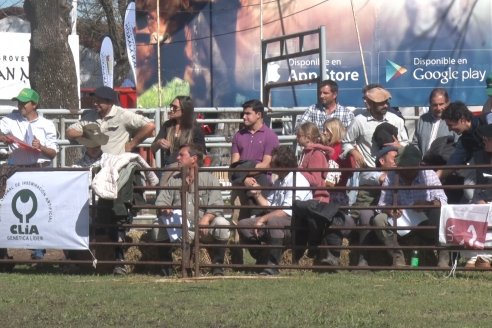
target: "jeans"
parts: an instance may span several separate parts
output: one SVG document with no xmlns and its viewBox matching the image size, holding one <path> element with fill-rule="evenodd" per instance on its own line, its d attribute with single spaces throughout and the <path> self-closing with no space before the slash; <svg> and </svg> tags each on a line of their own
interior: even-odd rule
<svg viewBox="0 0 492 328">
<path fill-rule="evenodd" d="M 31 253 L 31 258 L 34 259 L 43 259 L 44 255 L 46 251 L 45 249 L 33 249 Z"/>
</svg>

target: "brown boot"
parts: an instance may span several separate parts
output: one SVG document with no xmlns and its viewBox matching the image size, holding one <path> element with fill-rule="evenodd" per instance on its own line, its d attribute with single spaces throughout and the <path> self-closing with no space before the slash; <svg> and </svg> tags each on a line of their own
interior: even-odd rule
<svg viewBox="0 0 492 328">
<path fill-rule="evenodd" d="M 438 267 L 441 268 L 448 268 L 450 267 L 449 263 L 450 259 L 449 251 L 438 251 Z"/>
<path fill-rule="evenodd" d="M 388 253 L 391 257 L 393 261 L 392 265 L 396 267 L 407 266 L 403 252 L 401 249 L 388 249 L 387 251 Z M 384 242 L 385 246 L 392 247 L 399 247 L 399 245 L 397 241 L 391 236 L 386 238 L 385 237 Z"/>
</svg>

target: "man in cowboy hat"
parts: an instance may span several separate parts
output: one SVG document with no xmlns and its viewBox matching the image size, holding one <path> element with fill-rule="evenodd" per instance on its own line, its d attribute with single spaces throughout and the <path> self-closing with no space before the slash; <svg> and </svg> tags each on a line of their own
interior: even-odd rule
<svg viewBox="0 0 492 328">
<path fill-rule="evenodd" d="M 108 135 L 108 143 L 102 146 L 103 152 L 111 154 L 117 155 L 134 150 L 138 145 L 153 134 L 155 126 L 148 118 L 117 106 L 118 102 L 118 93 L 109 87 L 104 86 L 96 89 L 93 95 L 95 98 L 94 104 L 95 108 L 84 112 L 80 121 L 70 125 L 66 131 L 67 138 L 72 139 L 77 139 L 83 135 L 83 126 L 90 124 L 95 124 L 99 125 L 102 132 Z"/>
<path fill-rule="evenodd" d="M 77 166 L 84 167 L 88 167 L 94 165 L 98 161 L 99 161 L 103 153 L 101 146 L 106 145 L 109 139 L 109 136 L 101 132 L 99 125 L 95 124 L 88 124 L 83 127 L 83 132 L 82 136 L 76 139 L 77 142 L 85 147 L 85 152 L 82 158 L 78 160 L 75 164 Z"/>
</svg>

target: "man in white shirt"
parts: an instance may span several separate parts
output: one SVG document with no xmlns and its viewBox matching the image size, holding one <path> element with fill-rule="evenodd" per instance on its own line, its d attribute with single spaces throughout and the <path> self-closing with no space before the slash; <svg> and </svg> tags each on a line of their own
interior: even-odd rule
<svg viewBox="0 0 492 328">
<path fill-rule="evenodd" d="M 9 147 L 10 154 L 7 162 L 11 165 L 26 167 L 45 167 L 51 165 L 52 159 L 56 156 L 58 149 L 56 141 L 56 129 L 53 122 L 38 114 L 37 110 L 39 101 L 39 94 L 33 89 L 26 88 L 21 91 L 17 97 L 13 98 L 18 104 L 18 109 L 0 120 L 0 142 L 7 143 Z"/>
<path fill-rule="evenodd" d="M 364 100 L 367 107 L 367 111 L 356 116 L 348 129 L 345 137 L 342 141 L 343 145 L 343 157 L 351 155 L 359 167 L 375 167 L 375 163 L 376 155 L 379 150 L 372 140 L 376 127 L 385 121 L 398 128 L 398 136 L 394 142 L 384 145 L 399 147 L 406 145 L 408 142 L 408 136 L 403 119 L 388 111 L 391 95 L 388 91 L 381 87 L 376 87 L 367 91 Z"/>
<path fill-rule="evenodd" d="M 8 144 L 9 150 L 8 164 L 19 167 L 27 167 L 38 168 L 51 166 L 52 162 L 58 151 L 58 147 L 56 141 L 56 129 L 54 123 L 38 114 L 37 110 L 40 98 L 38 93 L 34 90 L 29 88 L 25 88 L 12 100 L 17 101 L 18 109 L 0 120 L 0 142 Z M 31 255 L 32 259 L 41 260 L 44 256 L 45 251 L 41 249 L 34 249 Z"/>
<path fill-rule="evenodd" d="M 294 186 L 294 172 L 284 171 L 282 172 L 277 172 L 278 178 L 274 183 L 275 189 L 271 191 L 267 197 L 263 196 L 260 190 L 254 190 L 250 192 L 260 206 L 288 206 L 288 209 L 274 209 L 261 216 L 244 219 L 238 222 L 239 231 L 242 241 L 251 244 L 259 244 L 264 243 L 279 247 L 260 250 L 250 249 L 250 252 L 256 260 L 256 264 L 265 264 L 273 266 L 279 265 L 283 251 L 283 247 L 285 239 L 290 239 L 290 230 L 293 200 L 307 200 L 312 199 L 312 192 L 309 190 L 288 190 L 283 188 Z M 297 168 L 297 160 L 293 151 L 289 146 L 280 146 L 273 150 L 271 165 L 272 169 L 278 168 L 291 169 Z M 295 179 L 295 187 L 309 187 L 310 185 L 306 179 L 300 172 L 296 172 Z M 263 270 L 260 274 L 265 275 L 276 275 L 280 273 L 277 268 L 268 268 Z M 260 227 L 266 227 L 269 229 L 257 229 Z M 257 183 L 256 187 L 260 187 Z"/>
</svg>

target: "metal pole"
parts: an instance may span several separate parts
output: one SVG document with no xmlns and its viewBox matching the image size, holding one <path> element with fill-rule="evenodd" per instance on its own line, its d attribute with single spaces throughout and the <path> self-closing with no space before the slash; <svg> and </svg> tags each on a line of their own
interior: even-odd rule
<svg viewBox="0 0 492 328">
<path fill-rule="evenodd" d="M 260 79 L 261 83 L 260 92 L 260 98 L 263 102 L 264 87 L 264 83 L 266 82 L 263 80 L 263 53 L 262 49 L 263 33 L 263 0 L 261 0 L 260 3 L 260 53 L 261 57 L 260 66 Z M 267 106 L 267 103 L 263 105 Z"/>
<path fill-rule="evenodd" d="M 326 68 L 326 27 L 324 26 L 320 26 L 319 38 L 320 38 L 319 42 L 320 52 L 320 65 L 321 73 L 320 71 L 321 81 L 325 80 L 329 77 L 328 76 Z"/>
<path fill-rule="evenodd" d="M 156 0 L 157 2 L 157 56 L 158 78 L 158 107 L 155 113 L 156 134 L 159 132 L 161 124 L 161 117 L 162 99 L 161 94 L 162 90 L 161 81 L 161 54 L 160 49 L 161 45 L 160 28 L 160 0 Z M 159 168 L 161 167 L 161 152 L 157 151 L 155 155 L 156 166 Z"/>
<path fill-rule="evenodd" d="M 367 70 L 364 59 L 360 36 L 358 25 L 355 13 L 353 2 L 353 0 L 351 0 L 351 4 L 354 22 L 355 25 L 358 42 L 360 55 L 363 68 L 364 76 L 366 85 L 369 84 L 368 79 Z"/>
</svg>

